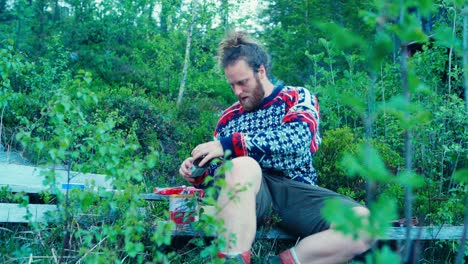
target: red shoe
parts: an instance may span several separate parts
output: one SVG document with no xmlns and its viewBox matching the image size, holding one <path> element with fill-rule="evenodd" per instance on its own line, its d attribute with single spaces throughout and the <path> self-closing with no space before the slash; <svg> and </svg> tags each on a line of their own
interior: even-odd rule
<svg viewBox="0 0 468 264">
<path fill-rule="evenodd" d="M 222 252 L 218 252 L 218 258 L 224 258 L 229 261 L 227 262 L 229 263 L 248 264 L 250 264 L 250 251 L 246 251 L 246 252 L 240 254 L 228 255 Z"/>
</svg>

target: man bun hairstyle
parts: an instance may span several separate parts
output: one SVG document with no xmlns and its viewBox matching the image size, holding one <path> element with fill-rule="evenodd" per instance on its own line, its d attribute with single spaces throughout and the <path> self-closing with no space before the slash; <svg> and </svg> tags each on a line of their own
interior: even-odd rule
<svg viewBox="0 0 468 264">
<path fill-rule="evenodd" d="M 262 46 L 248 35 L 246 32 L 240 31 L 230 31 L 224 39 L 220 42 L 219 47 L 218 54 L 219 58 L 219 62 L 221 69 L 225 69 L 226 67 L 234 64 L 241 59 L 245 60 L 248 65 L 252 68 L 256 74 L 262 64 L 265 68 L 268 77 L 271 64 L 270 57 Z"/>
</svg>

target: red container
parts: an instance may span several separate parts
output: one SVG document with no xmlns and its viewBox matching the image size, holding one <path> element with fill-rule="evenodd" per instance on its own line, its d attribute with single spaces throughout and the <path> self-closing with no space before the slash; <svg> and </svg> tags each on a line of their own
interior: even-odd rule
<svg viewBox="0 0 468 264">
<path fill-rule="evenodd" d="M 158 194 L 165 195 L 169 196 L 169 204 L 170 220 L 179 225 L 189 224 L 192 222 L 194 222 L 198 213 L 198 197 L 203 197 L 204 193 L 203 190 L 192 187 L 179 186 L 181 187 L 158 188 L 154 188 L 154 192 Z"/>
<path fill-rule="evenodd" d="M 194 221 L 198 211 L 198 204 L 197 200 L 194 196 L 194 194 L 186 194 L 182 195 L 171 195 L 169 199 L 170 220 L 177 224 L 189 224 Z"/>
</svg>

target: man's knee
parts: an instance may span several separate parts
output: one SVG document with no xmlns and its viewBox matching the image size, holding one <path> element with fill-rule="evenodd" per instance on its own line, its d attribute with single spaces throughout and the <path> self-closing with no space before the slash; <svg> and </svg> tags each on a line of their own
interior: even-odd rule
<svg viewBox="0 0 468 264">
<path fill-rule="evenodd" d="M 231 187 L 239 185 L 252 184 L 255 190 L 257 190 L 261 181 L 262 172 L 260 166 L 257 161 L 252 158 L 245 156 L 241 157 L 238 157 L 231 160 L 232 164 L 232 167 L 228 167 L 226 173 L 226 182 L 227 186 L 231 186 Z"/>
<path fill-rule="evenodd" d="M 369 235 L 368 234 L 364 232 L 365 233 L 361 233 L 359 238 L 355 243 L 355 251 L 356 249 L 355 255 L 363 253 L 369 249 L 374 241 L 374 240 L 370 239 Z M 363 217 L 365 222 L 368 222 L 368 219 L 370 215 L 370 213 L 369 209 L 363 206 L 358 206 L 353 208 L 353 211 L 359 216 Z"/>
</svg>

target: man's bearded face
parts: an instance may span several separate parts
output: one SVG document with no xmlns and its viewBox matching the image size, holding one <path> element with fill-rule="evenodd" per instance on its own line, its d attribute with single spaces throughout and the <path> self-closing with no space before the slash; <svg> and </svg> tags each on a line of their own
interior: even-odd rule
<svg viewBox="0 0 468 264">
<path fill-rule="evenodd" d="M 252 111 L 256 109 L 260 106 L 263 101 L 265 94 L 264 88 L 258 77 L 258 73 L 255 73 L 248 65 L 244 60 L 239 60 L 234 64 L 226 67 L 225 72 L 227 79 L 232 88 L 234 93 L 238 99 L 245 111 Z"/>
</svg>

